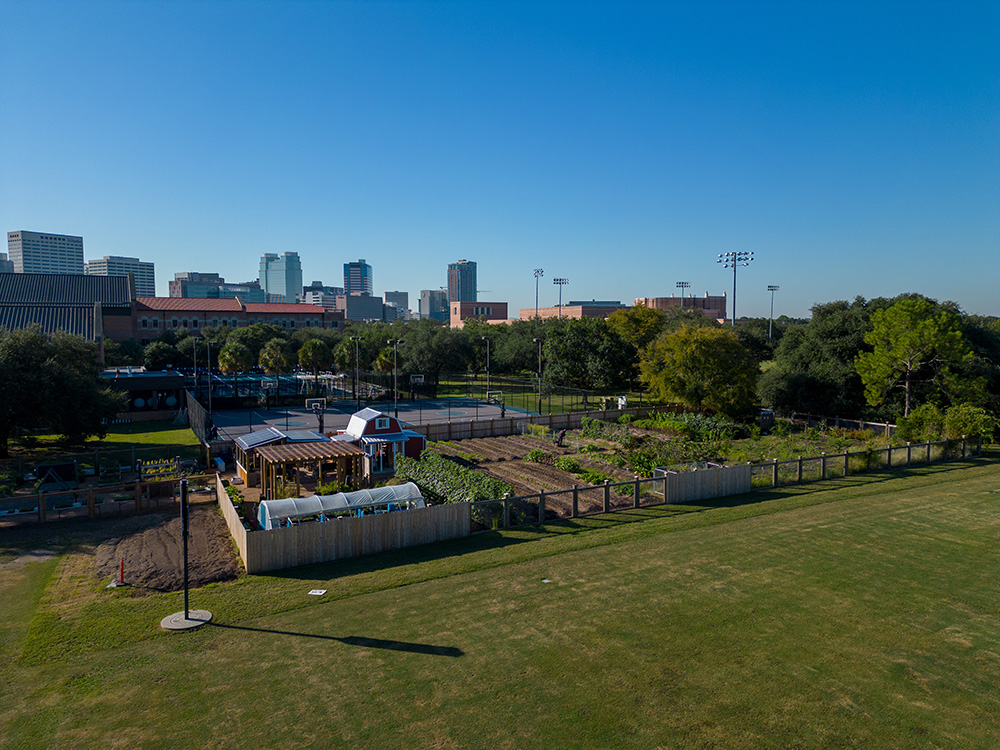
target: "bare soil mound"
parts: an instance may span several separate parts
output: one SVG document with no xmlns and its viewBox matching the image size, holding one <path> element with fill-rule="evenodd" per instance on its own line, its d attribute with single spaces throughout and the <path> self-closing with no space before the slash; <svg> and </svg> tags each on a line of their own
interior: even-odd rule
<svg viewBox="0 0 1000 750">
<path fill-rule="evenodd" d="M 160 514 L 133 517 L 130 527 L 119 537 L 99 544 L 96 555 L 97 573 L 101 578 L 118 577 L 122 559 L 125 567 L 125 582 L 135 587 L 163 592 L 183 589 L 183 543 L 181 537 L 181 523 L 179 517 Z M 239 575 L 240 565 L 227 528 L 214 505 L 190 507 L 190 518 L 188 543 L 189 585 L 194 587 L 209 583 L 234 579 Z"/>
</svg>

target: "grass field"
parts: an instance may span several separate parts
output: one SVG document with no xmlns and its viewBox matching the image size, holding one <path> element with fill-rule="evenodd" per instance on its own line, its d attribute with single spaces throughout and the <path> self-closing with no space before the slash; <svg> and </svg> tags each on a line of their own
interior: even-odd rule
<svg viewBox="0 0 1000 750">
<path fill-rule="evenodd" d="M 91 574 L 93 539 L 52 526 L 25 536 L 0 538 L 0 559 L 11 560 L 24 550 L 51 549 L 56 558 L 0 567 L 0 664 L 0 746 L 9 748 L 222 747 L 756 748 L 907 747 L 990 748 L 1000 747 L 1000 549 L 1000 467 L 988 461 L 973 461 L 760 492 L 699 507 L 648 508 L 506 533 L 489 533 L 451 543 L 209 586 L 192 593 L 192 606 L 213 610 L 216 622 L 195 633 L 165 634 L 157 630 L 158 619 L 182 607 L 178 595 L 137 596 L 127 591 L 107 591 Z M 321 600 L 305 595 L 313 587 L 329 589 Z"/>
</svg>

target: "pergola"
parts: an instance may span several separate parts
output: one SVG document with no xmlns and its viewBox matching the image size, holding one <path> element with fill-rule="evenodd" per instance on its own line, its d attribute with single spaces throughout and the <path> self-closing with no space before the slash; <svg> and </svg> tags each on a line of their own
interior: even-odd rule
<svg viewBox="0 0 1000 750">
<path fill-rule="evenodd" d="M 344 482 L 350 474 L 354 479 L 354 483 L 358 485 L 363 477 L 363 461 L 365 454 L 361 448 L 352 444 L 343 442 L 325 441 L 326 442 L 294 443 L 272 446 L 263 446 L 257 449 L 257 455 L 261 468 L 261 484 L 264 499 L 276 499 L 279 475 L 287 481 L 290 471 L 295 475 L 296 497 L 300 492 L 299 469 L 305 467 L 317 467 L 319 484 L 324 483 L 324 472 L 332 479 Z"/>
</svg>

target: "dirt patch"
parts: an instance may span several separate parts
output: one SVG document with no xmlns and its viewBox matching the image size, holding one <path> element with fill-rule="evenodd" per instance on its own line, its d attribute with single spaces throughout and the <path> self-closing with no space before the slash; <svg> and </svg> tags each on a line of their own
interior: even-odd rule
<svg viewBox="0 0 1000 750">
<path fill-rule="evenodd" d="M 134 517 L 129 529 L 120 536 L 99 544 L 96 556 L 97 576 L 118 579 L 122 558 L 125 566 L 125 582 L 135 587 L 156 591 L 175 591 L 183 588 L 183 553 L 180 519 L 176 516 L 154 515 Z M 214 505 L 191 507 L 188 545 L 189 585 L 193 587 L 215 582 L 235 579 L 240 574 L 240 565 L 225 523 Z"/>
</svg>

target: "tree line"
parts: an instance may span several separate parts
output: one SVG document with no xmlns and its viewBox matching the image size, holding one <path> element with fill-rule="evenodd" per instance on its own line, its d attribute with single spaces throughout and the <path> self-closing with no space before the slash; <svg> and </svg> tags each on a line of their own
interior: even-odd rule
<svg viewBox="0 0 1000 750">
<path fill-rule="evenodd" d="M 144 348 L 134 341 L 105 345 L 107 365 L 144 364 L 150 369 L 206 367 L 229 374 L 257 369 L 279 375 L 298 367 L 315 375 L 322 370 L 391 372 L 394 361 L 402 377 L 421 373 L 435 390 L 445 374 L 474 372 L 500 375 L 534 377 L 541 361 L 542 384 L 608 392 L 646 391 L 655 399 L 683 404 L 694 410 L 745 419 L 760 405 L 784 413 L 793 412 L 895 422 L 922 408 L 919 418 L 933 424 L 937 412 L 960 404 L 995 416 L 1000 413 L 1000 318 L 965 314 L 954 302 L 939 302 L 917 294 L 816 304 L 809 319 L 743 319 L 734 327 L 706 318 L 694 309 L 678 308 L 665 312 L 639 306 L 617 311 L 606 319 L 555 319 L 518 321 L 503 326 L 470 319 L 461 331 L 430 320 L 347 324 L 344 330 L 308 328 L 291 331 L 270 324 L 202 329 L 199 337 L 184 329 L 166 332 Z M 0 334 L 0 385 L 5 405 L 21 400 L 13 383 L 47 360 L 17 361 L 21 332 Z M 45 352 L 50 363 L 61 358 L 52 348 L 67 347 L 68 335 L 60 334 L 43 347 L 35 330 L 31 346 Z M 8 431 L 25 413 L 9 407 Z"/>
</svg>

